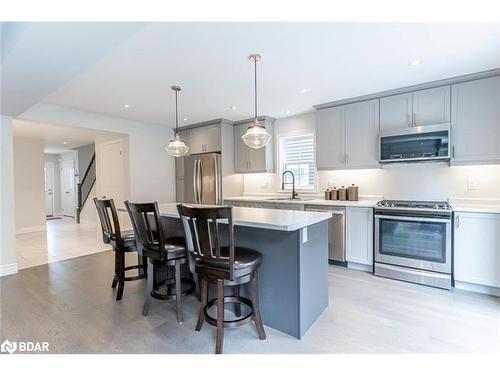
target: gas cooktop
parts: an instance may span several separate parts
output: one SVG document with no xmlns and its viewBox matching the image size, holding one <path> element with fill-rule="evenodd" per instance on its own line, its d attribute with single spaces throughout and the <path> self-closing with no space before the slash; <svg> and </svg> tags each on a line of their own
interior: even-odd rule
<svg viewBox="0 0 500 375">
<path fill-rule="evenodd" d="M 435 210 L 451 212 L 452 208 L 447 202 L 439 201 L 418 201 L 396 200 L 382 200 L 377 203 L 377 207 L 386 209 L 415 210 L 435 211 Z"/>
</svg>

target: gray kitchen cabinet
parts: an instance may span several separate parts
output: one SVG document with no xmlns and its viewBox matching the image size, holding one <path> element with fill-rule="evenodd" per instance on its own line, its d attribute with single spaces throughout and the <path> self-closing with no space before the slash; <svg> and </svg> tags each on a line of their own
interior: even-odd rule
<svg viewBox="0 0 500 375">
<path fill-rule="evenodd" d="M 413 110 L 412 125 L 417 126 L 433 125 L 441 123 L 450 123 L 450 87 L 448 84 L 447 86 L 443 86 L 424 90 L 414 91 L 412 95 Z"/>
<path fill-rule="evenodd" d="M 416 126 L 432 125 L 450 122 L 450 85 L 438 87 L 380 98 L 380 131 Z"/>
<path fill-rule="evenodd" d="M 452 137 L 452 163 L 456 164 L 479 163 L 500 163 L 500 76 L 488 78 L 452 85 L 452 111 L 451 115 Z"/>
<path fill-rule="evenodd" d="M 500 233 L 500 214 L 484 213 L 454 212 L 454 218 L 455 228 L 453 232 L 454 238 L 454 277 L 456 283 L 462 282 L 490 287 L 500 288 L 500 263 L 498 233 Z"/>
<path fill-rule="evenodd" d="M 372 208 L 360 207 L 346 207 L 346 253 L 347 261 L 353 263 L 366 265 L 370 266 L 373 265 L 373 212 Z"/>
<path fill-rule="evenodd" d="M 378 99 L 366 101 L 321 110 L 317 110 L 316 137 L 317 170 L 368 168 L 379 167 L 378 158 L 379 104 Z"/>
<path fill-rule="evenodd" d="M 412 123 L 412 92 L 402 94 L 384 97 L 380 98 L 380 131 L 410 127 Z"/>
<path fill-rule="evenodd" d="M 267 130 L 273 137 L 270 143 L 265 147 L 258 149 L 251 148 L 244 143 L 241 136 L 244 135 L 251 122 L 237 123 L 234 127 L 234 163 L 235 173 L 272 173 L 274 169 L 273 151 L 274 145 L 274 127 L 272 121 L 265 119 L 265 125 Z"/>
<path fill-rule="evenodd" d="M 185 143 L 187 145 L 190 147 L 188 151 L 188 154 L 191 154 L 191 149 L 190 144 L 191 146 L 190 133 L 190 129 L 187 129 L 183 130 L 179 130 L 178 135 L 179 133 L 179 136 Z M 176 158 L 176 160 L 181 159 L 183 158 Z"/>
<path fill-rule="evenodd" d="M 220 138 L 221 140 L 220 125 L 218 124 L 212 124 L 214 125 L 209 125 L 192 128 L 190 130 L 190 154 L 196 154 L 210 152 L 217 152 L 221 150 Z"/>
<path fill-rule="evenodd" d="M 345 106 L 346 156 L 346 166 L 349 168 L 370 168 L 379 166 L 378 138 L 379 132 L 379 99 L 350 104 Z"/>
<path fill-rule="evenodd" d="M 344 106 L 328 108 L 316 111 L 316 165 L 318 170 L 345 169 L 346 165 L 345 155 L 346 155 L 345 145 Z"/>
</svg>

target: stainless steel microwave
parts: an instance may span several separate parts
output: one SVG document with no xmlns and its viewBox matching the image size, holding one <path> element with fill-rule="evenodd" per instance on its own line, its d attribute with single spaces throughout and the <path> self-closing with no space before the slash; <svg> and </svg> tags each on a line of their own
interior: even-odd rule
<svg viewBox="0 0 500 375">
<path fill-rule="evenodd" d="M 450 123 L 442 124 L 413 127 L 401 129 L 393 129 L 381 132 L 379 138 L 380 140 L 379 159 L 381 163 L 409 162 L 426 161 L 446 161 L 450 159 Z"/>
</svg>

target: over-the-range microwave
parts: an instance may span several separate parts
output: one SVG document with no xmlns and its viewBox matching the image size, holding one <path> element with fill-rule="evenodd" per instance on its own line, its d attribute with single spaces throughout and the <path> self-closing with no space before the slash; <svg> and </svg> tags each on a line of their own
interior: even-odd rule
<svg viewBox="0 0 500 375">
<path fill-rule="evenodd" d="M 450 159 L 450 123 L 443 124 L 431 125 L 399 129 L 392 129 L 381 132 L 379 138 L 379 161 L 382 163 L 407 162 L 428 161 L 446 161 Z"/>
</svg>

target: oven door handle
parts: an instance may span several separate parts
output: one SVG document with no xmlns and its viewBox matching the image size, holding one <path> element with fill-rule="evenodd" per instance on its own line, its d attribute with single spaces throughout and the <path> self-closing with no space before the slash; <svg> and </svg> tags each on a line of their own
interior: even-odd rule
<svg viewBox="0 0 500 375">
<path fill-rule="evenodd" d="M 389 215 L 375 215 L 375 219 L 390 219 L 401 220 L 418 222 L 423 221 L 427 222 L 446 223 L 451 223 L 451 218 L 446 218 L 442 219 L 438 218 L 418 217 L 395 216 Z"/>
</svg>

